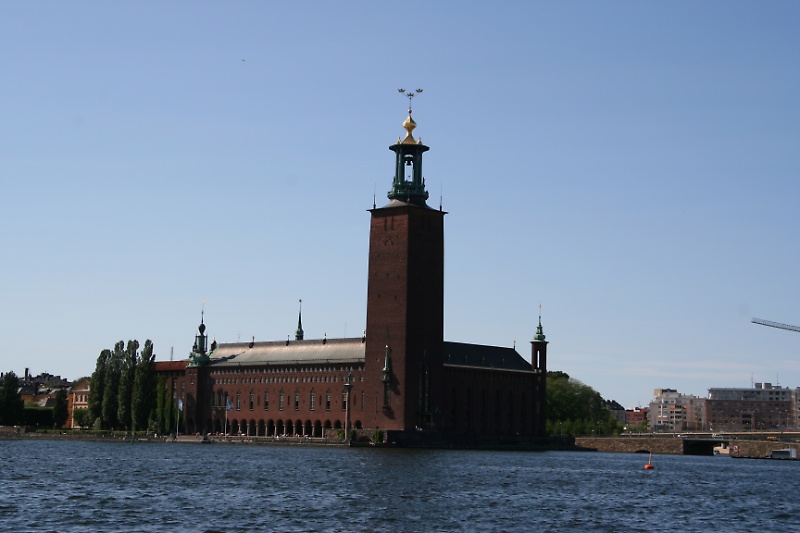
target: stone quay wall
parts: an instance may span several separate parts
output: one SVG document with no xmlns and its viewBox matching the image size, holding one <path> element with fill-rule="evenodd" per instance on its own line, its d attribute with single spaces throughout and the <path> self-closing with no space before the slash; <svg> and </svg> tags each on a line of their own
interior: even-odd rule
<svg viewBox="0 0 800 533">
<path fill-rule="evenodd" d="M 730 442 L 729 451 L 730 457 L 743 458 L 770 458 L 773 451 L 779 450 L 794 449 L 797 453 L 797 457 L 800 457 L 800 443 L 794 442 L 767 441 L 759 440 L 734 440 Z"/>
<path fill-rule="evenodd" d="M 604 452 L 627 453 L 645 453 L 681 455 L 685 454 L 685 439 L 670 437 L 576 437 L 575 442 L 576 446 L 580 448 Z"/>
</svg>

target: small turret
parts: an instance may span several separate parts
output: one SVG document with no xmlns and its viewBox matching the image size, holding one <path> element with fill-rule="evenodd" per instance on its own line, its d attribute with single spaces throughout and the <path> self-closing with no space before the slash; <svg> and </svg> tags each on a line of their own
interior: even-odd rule
<svg viewBox="0 0 800 533">
<path fill-rule="evenodd" d="M 384 366 L 382 370 L 381 376 L 381 380 L 384 384 L 388 384 L 391 378 L 390 376 L 391 372 L 390 361 L 390 352 L 389 347 L 387 344 L 385 354 L 385 361 Z"/>
<path fill-rule="evenodd" d="M 538 325 L 534 336 L 531 342 L 532 348 L 532 354 L 531 361 L 533 370 L 537 372 L 546 373 L 547 369 L 546 361 L 547 357 L 547 347 L 548 341 L 546 341 L 541 322 L 541 314 L 540 312 Z"/>
<path fill-rule="evenodd" d="M 198 327 L 198 335 L 195 336 L 195 340 L 192 352 L 189 357 L 189 366 L 205 366 L 209 364 L 210 359 L 207 353 L 207 349 L 206 345 L 207 337 L 205 334 L 206 327 L 204 323 L 204 312 L 201 312 L 201 323 Z"/>
</svg>

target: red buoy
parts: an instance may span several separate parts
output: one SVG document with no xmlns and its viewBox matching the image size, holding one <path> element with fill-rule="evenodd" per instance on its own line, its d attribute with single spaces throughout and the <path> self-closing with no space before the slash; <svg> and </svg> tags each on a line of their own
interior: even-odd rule
<svg viewBox="0 0 800 533">
<path fill-rule="evenodd" d="M 648 463 L 644 465 L 644 469 L 646 470 L 650 470 L 655 469 L 655 467 L 652 463 L 652 452 L 650 452 Z"/>
</svg>

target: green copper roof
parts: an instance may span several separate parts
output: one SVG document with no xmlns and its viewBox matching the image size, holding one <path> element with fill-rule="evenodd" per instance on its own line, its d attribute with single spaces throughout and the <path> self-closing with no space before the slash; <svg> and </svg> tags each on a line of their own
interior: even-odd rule
<svg viewBox="0 0 800 533">
<path fill-rule="evenodd" d="M 395 199 L 424 206 L 429 195 L 425 188 L 424 178 L 422 174 L 422 154 L 430 149 L 419 140 L 414 139 L 412 132 L 417 125 L 410 116 L 412 111 L 409 107 L 409 114 L 403 125 L 407 133 L 404 139 L 398 139 L 397 143 L 389 147 L 396 154 L 395 173 L 392 188 L 388 194 L 389 199 Z"/>
<path fill-rule="evenodd" d="M 533 342 L 548 342 L 545 339 L 541 322 L 541 317 L 539 317 L 539 322 L 537 328 L 536 333 L 533 338 Z"/>
</svg>

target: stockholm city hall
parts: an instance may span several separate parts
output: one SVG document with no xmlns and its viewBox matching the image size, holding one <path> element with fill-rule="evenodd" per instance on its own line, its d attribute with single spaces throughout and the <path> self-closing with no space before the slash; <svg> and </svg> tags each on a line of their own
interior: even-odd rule
<svg viewBox="0 0 800 533">
<path fill-rule="evenodd" d="M 405 136 L 389 147 L 395 155 L 395 171 L 386 206 L 370 208 L 370 228 L 366 328 L 363 337 L 305 339 L 300 314 L 294 339 L 261 342 L 209 343 L 202 319 L 188 360 L 156 363 L 158 373 L 167 377 L 174 401 L 181 399 L 184 406 L 181 433 L 246 435 L 254 437 L 300 436 L 309 438 L 330 437 L 351 427 L 363 441 L 381 435 L 385 442 L 420 445 L 512 436 L 527 439 L 545 436 L 546 374 L 547 346 L 540 319 L 532 340 L 531 364 L 512 348 L 444 341 L 444 211 L 430 207 L 422 171 L 423 154 L 430 149 L 412 136 L 416 126 L 410 106 L 403 125 Z"/>
</svg>

